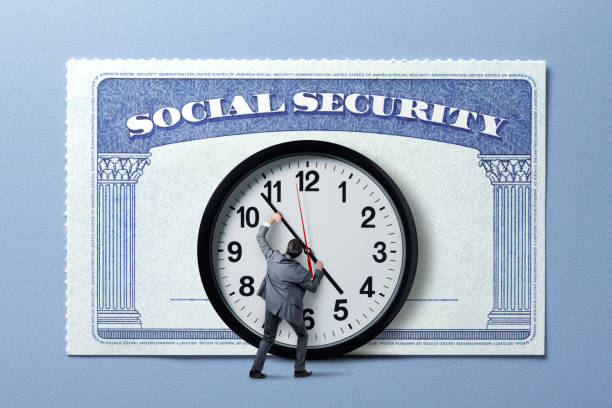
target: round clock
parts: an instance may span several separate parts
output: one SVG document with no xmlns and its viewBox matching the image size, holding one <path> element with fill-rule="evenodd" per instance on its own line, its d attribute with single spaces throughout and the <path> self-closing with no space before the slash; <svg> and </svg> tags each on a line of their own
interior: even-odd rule
<svg viewBox="0 0 612 408">
<path fill-rule="evenodd" d="M 290 238 L 297 237 L 308 245 L 312 260 L 320 259 L 324 264 L 324 276 L 316 293 L 305 292 L 303 313 L 308 335 L 308 358 L 313 359 L 337 356 L 356 349 L 379 334 L 397 314 L 405 303 L 414 279 L 417 260 L 417 239 L 415 226 L 408 204 L 396 184 L 378 165 L 360 153 L 340 145 L 319 141 L 304 140 L 285 143 L 266 148 L 243 161 L 226 176 L 213 194 L 203 214 L 198 237 L 198 260 L 201 279 L 210 302 L 228 327 L 256 348 L 263 334 L 265 303 L 256 293 L 266 274 L 266 261 L 256 241 L 256 234 L 261 225 L 277 210 L 283 214 L 282 223 L 274 223 L 266 235 L 273 248 L 284 252 Z M 279 327 L 271 353 L 291 358 L 295 356 L 296 335 L 284 320 Z M 307 266 L 306 254 L 296 259 Z"/>
</svg>

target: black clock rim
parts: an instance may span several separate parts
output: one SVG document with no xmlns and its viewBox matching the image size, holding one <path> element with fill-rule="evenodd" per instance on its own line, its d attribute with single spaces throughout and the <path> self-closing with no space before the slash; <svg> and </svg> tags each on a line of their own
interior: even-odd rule
<svg viewBox="0 0 612 408">
<path fill-rule="evenodd" d="M 409 205 L 398 186 L 382 168 L 364 155 L 344 146 L 329 142 L 313 140 L 297 140 L 270 146 L 248 157 L 231 170 L 214 191 L 205 209 L 200 225 L 197 246 L 198 265 L 203 286 L 210 302 L 217 313 L 229 328 L 254 347 L 258 347 L 261 337 L 243 324 L 230 310 L 220 291 L 213 273 L 213 258 L 212 250 L 214 229 L 221 207 L 232 188 L 240 182 L 248 173 L 272 160 L 297 154 L 308 154 L 327 155 L 346 160 L 359 166 L 373 177 L 384 189 L 395 206 L 404 228 L 406 261 L 397 293 L 382 315 L 369 327 L 362 332 L 342 342 L 331 345 L 308 349 L 307 359 L 323 359 L 341 356 L 360 347 L 377 336 L 397 315 L 405 303 L 414 282 L 418 255 L 418 246 L 416 228 Z M 274 343 L 270 353 L 287 358 L 295 358 L 295 348 Z"/>
</svg>

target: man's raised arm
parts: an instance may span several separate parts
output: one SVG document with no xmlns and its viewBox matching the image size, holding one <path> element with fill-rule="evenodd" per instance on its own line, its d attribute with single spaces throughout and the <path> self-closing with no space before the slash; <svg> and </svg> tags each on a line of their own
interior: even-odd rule
<svg viewBox="0 0 612 408">
<path fill-rule="evenodd" d="M 272 224 L 281 220 L 282 216 L 280 213 L 275 213 L 270 219 L 261 226 L 256 236 L 260 249 L 267 260 L 271 257 L 274 251 L 270 245 L 265 237 L 271 225 Z"/>
</svg>

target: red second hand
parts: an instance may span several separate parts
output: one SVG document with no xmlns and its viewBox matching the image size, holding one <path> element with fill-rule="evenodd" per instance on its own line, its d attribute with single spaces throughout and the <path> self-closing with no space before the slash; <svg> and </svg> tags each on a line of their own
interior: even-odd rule
<svg viewBox="0 0 612 408">
<path fill-rule="evenodd" d="M 308 247 L 305 229 L 302 212 L 301 203 L 299 195 L 298 185 L 296 183 L 296 191 L 300 213 L 301 220 L 304 236 L 305 250 L 307 257 L 308 263 L 308 267 L 311 275 L 311 279 L 314 276 L 310 257 L 308 251 Z"/>
</svg>

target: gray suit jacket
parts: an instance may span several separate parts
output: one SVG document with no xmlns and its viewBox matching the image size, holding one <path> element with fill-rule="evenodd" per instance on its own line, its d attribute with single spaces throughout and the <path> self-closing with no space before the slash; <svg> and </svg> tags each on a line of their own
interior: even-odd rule
<svg viewBox="0 0 612 408">
<path fill-rule="evenodd" d="M 265 237 L 269 229 L 266 225 L 261 225 L 257 235 L 257 240 L 261 250 L 267 261 L 267 273 L 257 293 L 265 300 L 267 310 L 291 323 L 299 325 L 303 324 L 303 299 L 306 289 L 315 293 L 322 277 L 322 271 L 317 269 L 312 280 L 309 271 L 287 254 L 282 254 L 270 246 Z"/>
</svg>

